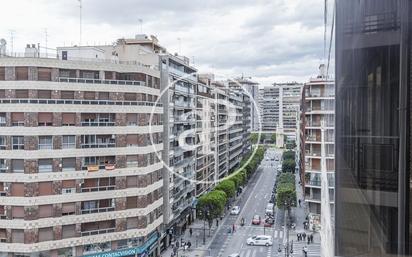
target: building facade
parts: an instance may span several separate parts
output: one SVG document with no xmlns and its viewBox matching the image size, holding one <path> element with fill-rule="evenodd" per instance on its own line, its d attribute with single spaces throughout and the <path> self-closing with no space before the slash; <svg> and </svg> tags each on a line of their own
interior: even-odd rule
<svg viewBox="0 0 412 257">
<path fill-rule="evenodd" d="M 164 135 L 165 142 L 163 159 L 166 166 L 165 169 L 164 189 L 165 195 L 165 223 L 172 235 L 169 240 L 173 237 L 179 236 L 185 229 L 193 217 L 192 203 L 195 196 L 196 158 L 196 101 L 196 90 L 198 85 L 197 70 L 189 64 L 189 60 L 185 57 L 168 54 L 160 55 L 162 100 L 165 107 L 164 113 L 165 117 L 164 124 L 165 128 Z"/>
<path fill-rule="evenodd" d="M 302 132 L 305 136 L 301 142 L 301 147 L 303 155 L 303 159 L 301 170 L 304 174 L 305 200 L 307 204 L 309 211 L 315 217 L 314 223 L 320 220 L 322 199 L 321 198 L 321 174 L 324 169 L 328 174 L 328 183 L 329 197 L 332 213 L 334 209 L 334 187 L 335 183 L 334 178 L 334 110 L 335 106 L 334 89 L 334 81 L 327 79 L 323 71 L 325 66 L 321 64 L 321 73 L 315 78 L 310 79 L 310 81 L 304 85 L 303 96 L 303 127 Z M 326 150 L 322 155 L 322 148 Z M 327 167 L 322 167 L 324 162 Z"/>
<path fill-rule="evenodd" d="M 259 104 L 258 106 L 259 98 L 259 83 L 255 82 L 248 78 L 240 77 L 242 78 L 237 78 L 229 80 L 228 83 L 229 87 L 236 90 L 242 89 L 242 93 L 248 95 L 249 99 L 250 97 L 251 108 L 250 112 L 251 116 L 250 121 L 250 127 L 252 131 L 257 131 L 261 130 L 259 126 L 260 119 L 259 114 Z"/>
<path fill-rule="evenodd" d="M 267 86 L 260 90 L 260 105 L 261 111 L 262 131 L 269 132 L 276 132 L 279 122 L 279 115 L 280 113 L 279 108 L 280 104 L 279 103 L 280 99 L 279 92 L 280 92 L 279 87 Z"/>
<path fill-rule="evenodd" d="M 386 1 L 382 0 L 337 0 L 336 17 L 336 170 L 336 240 L 335 248 L 337 256 L 366 256 L 382 257 L 391 256 L 408 256 L 412 254 L 411 217 L 412 213 L 411 194 L 411 105 L 411 36 L 412 2 L 407 0 Z"/>
<path fill-rule="evenodd" d="M 7 57 L 0 58 L 0 139 L 1 145 L 0 174 L 0 256 L 100 256 L 105 253 L 115 253 L 119 256 L 128 256 L 124 253 L 147 254 L 154 257 L 159 253 L 157 241 L 163 224 L 163 166 L 160 159 L 163 149 L 163 106 L 156 102 L 160 92 L 160 72 L 155 66 L 139 64 L 133 57 L 112 59 L 112 52 L 99 47 L 69 48 L 59 48 L 59 58 L 36 58 L 37 49 L 30 47 L 24 57 L 11 58 Z M 82 51 L 92 54 L 94 59 L 80 58 Z M 124 48 L 124 45 L 116 45 L 109 48 Z M 152 148 L 151 140 L 157 149 Z M 151 126 L 149 120 L 152 113 Z"/>
</svg>

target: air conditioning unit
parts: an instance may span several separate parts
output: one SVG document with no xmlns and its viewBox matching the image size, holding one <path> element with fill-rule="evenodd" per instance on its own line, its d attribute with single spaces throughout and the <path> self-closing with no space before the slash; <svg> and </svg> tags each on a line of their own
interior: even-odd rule
<svg viewBox="0 0 412 257">
<path fill-rule="evenodd" d="M 5 238 L 1 238 L 0 241 L 2 243 L 6 243 L 6 239 Z"/>
<path fill-rule="evenodd" d="M 6 192 L 0 192 L 0 196 L 6 196 Z"/>
<path fill-rule="evenodd" d="M 6 219 L 6 215 L 0 215 L 0 219 Z"/>
</svg>

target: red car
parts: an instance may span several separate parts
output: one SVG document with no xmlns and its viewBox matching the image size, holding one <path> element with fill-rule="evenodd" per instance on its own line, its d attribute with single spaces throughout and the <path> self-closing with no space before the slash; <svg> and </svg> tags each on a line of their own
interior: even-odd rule
<svg viewBox="0 0 412 257">
<path fill-rule="evenodd" d="M 261 221 L 261 217 L 258 215 L 254 215 L 253 219 L 252 220 L 252 225 L 260 225 Z"/>
</svg>

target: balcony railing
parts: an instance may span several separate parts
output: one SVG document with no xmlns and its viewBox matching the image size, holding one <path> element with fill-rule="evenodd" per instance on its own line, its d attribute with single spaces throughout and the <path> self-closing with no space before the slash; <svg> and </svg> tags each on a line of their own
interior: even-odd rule
<svg viewBox="0 0 412 257">
<path fill-rule="evenodd" d="M 115 122 L 111 121 L 82 121 L 81 124 L 81 126 L 114 126 L 115 124 Z"/>
<path fill-rule="evenodd" d="M 91 192 L 106 191 L 113 190 L 115 189 L 115 185 L 109 185 L 107 186 L 101 186 L 91 187 L 87 187 L 81 188 L 81 192 Z"/>
<path fill-rule="evenodd" d="M 58 77 L 58 81 L 60 82 L 79 83 L 101 84 L 120 85 L 128 85 L 141 86 L 145 86 L 146 83 L 142 81 L 126 80 L 113 80 L 99 79 L 79 78 Z"/>
<path fill-rule="evenodd" d="M 115 207 L 105 207 L 103 208 L 99 208 L 83 209 L 81 210 L 81 214 L 99 213 L 114 211 L 115 209 Z"/>
<path fill-rule="evenodd" d="M 100 235 L 98 234 L 102 234 L 111 233 L 115 232 L 115 228 L 110 228 L 106 229 L 95 230 L 87 231 L 83 231 L 81 232 L 81 236 Z"/>
<path fill-rule="evenodd" d="M 0 104 L 58 104 L 69 105 L 73 104 L 78 105 L 105 105 L 128 106 L 151 106 L 162 107 L 162 104 L 160 103 L 144 101 L 122 101 L 100 100 L 88 100 L 56 99 L 33 99 L 25 98 L 21 99 L 15 98 L 17 99 L 11 99 L 8 98 L 4 99 L 0 99 Z M 24 126 L 24 121 L 22 125 L 19 126 Z"/>
<path fill-rule="evenodd" d="M 116 145 L 117 144 L 111 142 L 109 143 L 90 143 L 86 144 L 86 143 L 81 144 L 81 148 L 106 148 L 115 147 Z"/>
</svg>

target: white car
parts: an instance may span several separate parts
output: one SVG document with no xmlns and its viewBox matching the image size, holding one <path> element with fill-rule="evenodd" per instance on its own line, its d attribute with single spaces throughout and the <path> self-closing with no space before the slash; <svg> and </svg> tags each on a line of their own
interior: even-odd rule
<svg viewBox="0 0 412 257">
<path fill-rule="evenodd" d="M 234 254 L 231 254 L 227 257 L 240 257 L 240 254 L 236 253 L 232 253 Z"/>
<path fill-rule="evenodd" d="M 252 237 L 251 237 L 247 239 L 247 244 L 252 246 L 254 245 L 258 245 L 269 246 L 273 245 L 272 236 L 264 235 L 257 235 Z"/>
<path fill-rule="evenodd" d="M 232 207 L 232 208 L 230 212 L 231 215 L 238 215 L 240 212 L 240 207 L 239 206 L 236 206 Z"/>
</svg>

